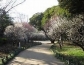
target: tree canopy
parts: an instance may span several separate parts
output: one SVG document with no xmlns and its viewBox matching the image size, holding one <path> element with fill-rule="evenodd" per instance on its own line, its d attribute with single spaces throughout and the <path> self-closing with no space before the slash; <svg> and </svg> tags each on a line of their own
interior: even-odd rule
<svg viewBox="0 0 84 65">
<path fill-rule="evenodd" d="M 84 13 L 84 0 L 58 0 L 60 7 L 61 7 L 68 10 L 69 12 L 73 14 L 77 14 Z"/>
<path fill-rule="evenodd" d="M 48 21 L 52 16 L 56 15 L 56 16 L 69 17 L 71 14 L 67 11 L 69 10 L 64 9 L 59 6 L 54 6 L 52 7 L 47 9 L 43 14 L 44 14 L 41 22 L 42 22 L 42 27 L 47 21 L 48 23 Z"/>
<path fill-rule="evenodd" d="M 12 23 L 12 18 L 7 14 L 5 10 L 0 9 L 0 36 L 3 36 L 4 31 L 7 26 L 12 24 L 13 22 Z M 6 13 L 5 15 L 3 14 Z"/>
<path fill-rule="evenodd" d="M 41 22 L 43 15 L 43 13 L 36 13 L 30 18 L 30 22 L 29 23 L 39 30 L 41 29 Z"/>
</svg>

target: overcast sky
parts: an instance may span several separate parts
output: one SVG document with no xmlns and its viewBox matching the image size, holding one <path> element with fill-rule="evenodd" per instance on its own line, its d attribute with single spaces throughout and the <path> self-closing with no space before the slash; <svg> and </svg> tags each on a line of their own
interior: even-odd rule
<svg viewBox="0 0 84 65">
<path fill-rule="evenodd" d="M 23 14 L 27 16 L 28 18 L 28 19 L 34 14 L 38 12 L 43 12 L 48 8 L 53 6 L 58 5 L 58 4 L 57 0 L 26 0 L 24 3 L 14 8 L 13 11 L 15 11 L 21 14 Z M 14 14 L 10 14 L 13 16 L 14 16 Z"/>
</svg>

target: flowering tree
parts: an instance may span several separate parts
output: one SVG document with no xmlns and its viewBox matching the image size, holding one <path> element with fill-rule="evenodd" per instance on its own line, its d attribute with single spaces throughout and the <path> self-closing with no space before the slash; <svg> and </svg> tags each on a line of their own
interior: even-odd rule
<svg viewBox="0 0 84 65">
<path fill-rule="evenodd" d="M 84 16 L 80 14 L 80 15 L 75 16 L 71 21 L 73 22 L 73 23 L 69 31 L 69 36 L 71 41 L 75 44 L 83 49 L 84 52 L 84 21 L 83 23 L 84 19 Z"/>
<path fill-rule="evenodd" d="M 31 39 L 35 36 L 32 34 L 38 32 L 36 31 L 38 30 L 31 25 L 25 22 L 22 22 L 23 27 L 26 29 L 25 34 L 27 35 L 28 41 L 33 40 Z"/>
<path fill-rule="evenodd" d="M 67 19 L 63 17 L 63 18 L 59 16 L 52 16 L 54 17 L 50 17 L 52 18 L 45 24 L 44 29 L 46 36 L 50 39 L 53 44 L 55 40 L 57 40 L 60 46 L 61 49 L 62 47 L 63 39 L 64 41 L 67 37 L 67 31 L 70 27 L 71 22 L 70 25 Z"/>
<path fill-rule="evenodd" d="M 84 40 L 84 21 L 83 23 L 84 19 L 84 15 L 80 15 L 82 14 L 78 15 L 75 15 L 77 16 L 67 19 L 69 18 L 61 17 L 57 16 L 56 18 L 56 16 L 51 18 L 45 25 L 44 28 L 45 33 L 49 39 L 53 41 L 53 43 L 56 39 L 59 43 L 61 49 L 62 45 L 64 38 L 67 39 L 67 37 L 68 37 L 70 41 L 71 41 L 75 44 L 80 47 L 84 50 L 84 42 L 83 44 Z"/>
<path fill-rule="evenodd" d="M 32 33 L 31 39 L 34 40 L 46 40 L 47 39 L 43 31 L 40 31 Z"/>
<path fill-rule="evenodd" d="M 21 24 L 15 24 L 13 27 L 13 25 L 6 27 L 4 34 L 5 34 L 7 38 L 11 39 L 13 41 L 17 41 L 18 42 L 26 39 L 27 37 L 25 33 L 25 28 L 23 28 Z"/>
<path fill-rule="evenodd" d="M 18 42 L 24 42 L 25 43 L 31 39 L 32 35 L 32 33 L 36 32 L 36 29 L 27 23 L 13 23 L 15 24 L 7 27 L 6 28 L 4 33 L 6 37 L 11 38 L 14 42 L 16 40 Z"/>
</svg>

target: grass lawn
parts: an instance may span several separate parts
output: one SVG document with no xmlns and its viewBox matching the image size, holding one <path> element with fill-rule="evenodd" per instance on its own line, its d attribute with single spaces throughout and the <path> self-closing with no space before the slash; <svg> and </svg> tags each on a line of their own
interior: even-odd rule
<svg viewBox="0 0 84 65">
<path fill-rule="evenodd" d="M 61 58 L 61 56 L 65 58 L 68 58 L 70 60 L 71 58 L 71 61 L 75 62 L 75 59 L 77 63 L 78 62 L 82 63 L 79 65 L 84 65 L 84 52 L 80 47 L 72 45 L 66 44 L 64 44 L 62 49 L 60 49 L 58 44 L 56 42 L 56 46 L 52 45 L 54 46 L 51 46 L 51 48 L 57 56 L 58 53 L 60 56 Z M 80 61 L 81 61 L 82 62 L 80 62 Z"/>
<path fill-rule="evenodd" d="M 58 52 L 66 55 L 75 56 L 80 57 L 84 57 L 84 51 L 80 48 L 76 46 L 68 45 L 64 45 L 62 49 L 62 50 L 58 47 L 56 48 Z"/>
<path fill-rule="evenodd" d="M 2 64 L 2 59 L 0 57 L 0 64 Z"/>
</svg>

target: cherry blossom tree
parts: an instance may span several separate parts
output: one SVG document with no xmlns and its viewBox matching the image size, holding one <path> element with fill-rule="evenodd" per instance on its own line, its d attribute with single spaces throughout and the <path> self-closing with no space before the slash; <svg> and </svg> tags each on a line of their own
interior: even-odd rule
<svg viewBox="0 0 84 65">
<path fill-rule="evenodd" d="M 82 48 L 84 52 L 84 21 L 83 23 L 84 19 L 84 15 L 79 14 L 79 15 L 76 16 L 71 20 L 73 23 L 69 31 L 69 36 L 71 41 L 76 45 Z"/>
<path fill-rule="evenodd" d="M 25 43 L 29 40 L 32 35 L 32 33 L 36 32 L 36 29 L 27 23 L 13 23 L 15 24 L 7 27 L 6 28 L 4 33 L 6 37 L 10 38 L 15 41 L 16 40 L 19 42 L 24 42 Z"/>
<path fill-rule="evenodd" d="M 26 39 L 27 37 L 25 33 L 25 28 L 23 28 L 21 24 L 14 24 L 14 27 L 13 25 L 6 27 L 5 32 L 4 33 L 6 37 L 12 39 L 10 40 L 17 41 L 18 42 Z"/>
<path fill-rule="evenodd" d="M 44 31 L 46 35 L 51 41 L 51 43 L 54 43 L 54 41 L 58 41 L 58 42 L 60 46 L 61 49 L 62 47 L 64 38 L 65 39 L 67 39 L 67 35 L 66 31 L 69 29 L 70 25 L 67 23 L 69 23 L 67 19 L 63 17 L 57 16 L 52 16 L 54 17 L 50 17 L 52 18 L 46 23 L 44 27 Z"/>
<path fill-rule="evenodd" d="M 37 32 L 37 29 L 33 27 L 33 26 L 26 22 L 22 22 L 23 27 L 26 29 L 25 34 L 27 35 L 28 41 L 32 41 L 32 38 L 35 36 L 33 34 Z"/>
</svg>

